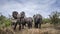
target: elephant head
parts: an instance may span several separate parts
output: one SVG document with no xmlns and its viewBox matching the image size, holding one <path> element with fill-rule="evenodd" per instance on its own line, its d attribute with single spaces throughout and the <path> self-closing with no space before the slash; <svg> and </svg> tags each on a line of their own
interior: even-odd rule
<svg viewBox="0 0 60 34">
<path fill-rule="evenodd" d="M 43 17 L 39 14 L 37 14 L 33 16 L 35 27 L 35 28 L 39 28 L 37 27 L 41 28 L 42 18 Z M 39 27 L 38 25 L 39 23 Z"/>
<path fill-rule="evenodd" d="M 22 19 L 23 18 L 25 17 L 25 12 L 23 10 L 20 14 Z"/>
<path fill-rule="evenodd" d="M 37 14 L 33 16 L 35 22 L 36 21 L 42 20 L 42 16 L 39 14 Z"/>
<path fill-rule="evenodd" d="M 18 12 L 17 11 L 13 11 L 12 15 L 14 19 L 17 19 L 17 16 Z"/>
</svg>

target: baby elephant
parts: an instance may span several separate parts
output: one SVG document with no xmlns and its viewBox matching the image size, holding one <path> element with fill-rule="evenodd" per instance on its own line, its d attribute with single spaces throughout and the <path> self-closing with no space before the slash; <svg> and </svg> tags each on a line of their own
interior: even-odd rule
<svg viewBox="0 0 60 34">
<path fill-rule="evenodd" d="M 33 22 L 32 24 L 33 20 L 31 17 L 27 17 L 26 19 L 25 17 L 25 20 L 29 29 L 32 28 L 32 27 Z"/>
</svg>

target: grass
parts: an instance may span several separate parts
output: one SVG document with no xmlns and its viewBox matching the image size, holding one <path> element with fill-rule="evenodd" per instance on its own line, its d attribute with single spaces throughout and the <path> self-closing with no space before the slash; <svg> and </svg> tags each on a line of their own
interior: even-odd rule
<svg viewBox="0 0 60 34">
<path fill-rule="evenodd" d="M 16 30 L 15 32 L 12 27 L 4 28 L 5 29 L 0 29 L 0 34 L 60 34 L 60 30 L 59 29 L 55 29 L 53 25 L 51 24 L 47 24 L 49 23 L 45 24 L 42 24 L 42 28 L 40 29 L 33 28 L 29 29 L 27 28 L 23 29 L 20 31 L 18 30 L 18 26 Z"/>
</svg>

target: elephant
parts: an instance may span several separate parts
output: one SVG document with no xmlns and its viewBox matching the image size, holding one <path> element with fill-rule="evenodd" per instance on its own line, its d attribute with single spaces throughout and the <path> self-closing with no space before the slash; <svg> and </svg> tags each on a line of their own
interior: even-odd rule
<svg viewBox="0 0 60 34">
<path fill-rule="evenodd" d="M 29 29 L 32 28 L 32 27 L 33 22 L 32 24 L 33 20 L 31 17 L 27 17 L 26 16 L 25 21 Z"/>
<path fill-rule="evenodd" d="M 17 24 L 19 24 L 19 31 L 21 29 L 20 20 L 19 22 L 20 19 L 16 16 L 19 15 L 17 11 L 13 11 L 12 14 L 12 15 L 14 19 L 12 19 L 12 25 L 14 25 L 14 31 L 16 28 Z"/>
<path fill-rule="evenodd" d="M 14 26 L 17 20 L 17 16 L 18 12 L 17 11 L 13 11 L 12 14 L 11 23 L 11 27 L 13 24 Z"/>
<path fill-rule="evenodd" d="M 24 18 L 25 16 L 25 12 L 20 12 L 22 13 L 18 14 L 14 12 L 12 13 L 14 13 L 13 17 L 18 20 L 16 22 L 14 28 L 15 31 L 17 24 L 19 24 L 19 30 L 21 30 L 21 27 L 25 27 L 20 25 L 23 25 Z"/>
<path fill-rule="evenodd" d="M 23 10 L 20 14 L 20 18 L 24 18 L 25 16 L 25 12 Z"/>
<path fill-rule="evenodd" d="M 33 20 L 31 17 L 25 17 L 23 18 L 22 18 L 20 22 L 21 22 L 22 28 L 23 30 L 25 25 L 25 27 L 28 26 L 29 29 L 33 27 L 32 26 L 33 22 L 32 24 Z M 26 24 L 27 24 L 28 25 L 26 25 Z"/>
<path fill-rule="evenodd" d="M 20 20 L 22 27 L 23 30 L 25 25 L 26 24 L 25 19 L 25 12 L 23 10 L 20 14 Z"/>
<path fill-rule="evenodd" d="M 37 14 L 33 16 L 34 22 L 34 27 L 37 28 L 41 28 L 42 18 L 43 17 L 39 14 Z"/>
<path fill-rule="evenodd" d="M 29 29 L 33 27 L 32 26 L 33 22 L 32 24 L 33 20 L 31 17 L 25 17 L 21 19 L 21 23 L 22 27 L 23 30 L 25 25 L 26 28 L 27 25 Z"/>
<path fill-rule="evenodd" d="M 15 24 L 14 29 L 15 30 L 17 25 L 19 25 L 19 30 L 21 30 L 21 23 L 20 18 L 20 14 L 17 14 L 17 20 Z"/>
</svg>

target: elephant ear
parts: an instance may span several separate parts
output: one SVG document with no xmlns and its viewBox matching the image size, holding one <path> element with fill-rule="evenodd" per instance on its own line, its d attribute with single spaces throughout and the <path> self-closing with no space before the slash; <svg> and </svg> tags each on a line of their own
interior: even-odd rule
<svg viewBox="0 0 60 34">
<path fill-rule="evenodd" d="M 13 11 L 12 15 L 14 19 L 17 19 L 17 16 L 18 12 L 17 11 Z"/>
<path fill-rule="evenodd" d="M 21 12 L 20 14 L 23 19 L 25 16 L 25 12 Z"/>
<path fill-rule="evenodd" d="M 37 19 L 37 14 L 35 15 L 33 15 L 34 20 L 36 17 Z"/>
<path fill-rule="evenodd" d="M 35 16 L 36 15 L 33 15 L 33 19 Z"/>
</svg>

